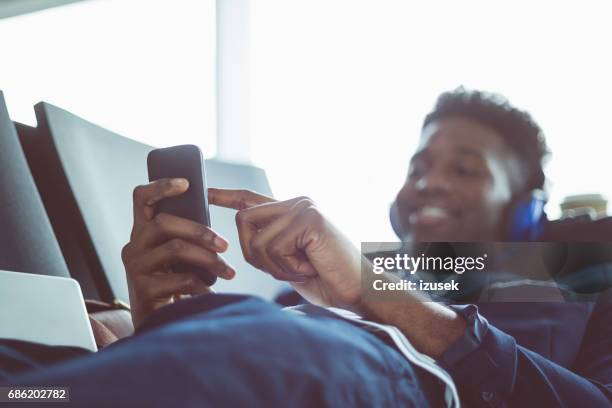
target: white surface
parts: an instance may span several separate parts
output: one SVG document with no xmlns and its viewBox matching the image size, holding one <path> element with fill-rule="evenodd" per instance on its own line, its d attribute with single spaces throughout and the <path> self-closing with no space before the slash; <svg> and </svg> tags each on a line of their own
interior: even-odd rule
<svg viewBox="0 0 612 408">
<path fill-rule="evenodd" d="M 80 287 L 74 279 L 15 272 L 0 271 L 0 338 L 21 340 L 51 345 L 72 346 L 84 348 L 93 351 L 97 350 L 95 341 L 89 321 Z"/>
<path fill-rule="evenodd" d="M 47 8 L 59 6 L 74 2 L 80 0 L 2 0 L 0 3 L 0 18 L 5 18 L 27 13 L 39 11 Z"/>
<path fill-rule="evenodd" d="M 246 163 L 250 162 L 249 111 L 249 47 L 250 25 L 250 0 L 217 0 L 217 39 L 216 83 L 217 91 L 217 158 L 230 161 Z"/>
<path fill-rule="evenodd" d="M 550 213 L 559 215 L 558 204 L 565 195 L 597 192 L 612 197 L 608 166 L 612 125 L 609 99 L 612 92 L 612 31 L 610 1 L 558 2 L 516 0 L 511 2 L 484 0 L 464 2 L 449 0 L 411 1 L 388 0 L 253 0 L 251 6 L 251 135 L 254 163 L 265 169 L 279 199 L 303 195 L 311 196 L 334 223 L 356 242 L 395 240 L 387 216 L 389 205 L 406 177 L 409 158 L 419 137 L 422 120 L 433 104 L 438 93 L 461 85 L 501 92 L 516 105 L 530 111 L 546 132 L 553 156 L 546 172 L 552 182 Z"/>
<path fill-rule="evenodd" d="M 53 103 L 104 127 L 151 145 L 164 146 L 183 144 L 197 144 L 208 158 L 215 155 L 215 0 L 89 0 L 24 15 L 0 20 L 0 37 L 2 41 L 2 62 L 0 66 L 0 88 L 4 91 L 9 111 L 13 120 L 32 125 L 36 124 L 32 106 L 40 101 Z"/>
</svg>

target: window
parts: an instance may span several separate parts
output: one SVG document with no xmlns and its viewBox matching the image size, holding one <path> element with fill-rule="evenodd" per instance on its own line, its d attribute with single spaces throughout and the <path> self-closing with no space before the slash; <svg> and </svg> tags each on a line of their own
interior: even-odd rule
<svg viewBox="0 0 612 408">
<path fill-rule="evenodd" d="M 156 146 L 190 143 L 199 145 L 208 157 L 215 155 L 215 0 L 90 0 L 26 15 L 0 20 L 0 36 L 2 40 L 2 63 L 0 67 L 0 89 L 4 91 L 12 119 L 35 126 L 33 105 L 40 100 L 51 103 L 125 136 Z"/>
<path fill-rule="evenodd" d="M 275 194 L 283 199 L 307 193 L 354 242 L 395 240 L 387 218 L 388 208 L 405 177 L 409 157 L 415 147 L 424 115 L 432 108 L 438 93 L 460 86 L 501 92 L 517 106 L 529 111 L 544 130 L 553 155 L 547 169 L 552 195 L 547 211 L 553 216 L 559 216 L 558 205 L 565 195 L 600 191 L 612 199 L 612 185 L 609 181 L 608 139 L 612 136 L 609 97 L 612 93 L 612 27 L 609 23 L 610 7 L 607 2 L 540 2 L 516 1 L 511 3 L 486 1 L 464 2 L 446 1 L 352 0 L 257 0 L 252 3 L 251 71 L 251 130 L 254 162 L 266 168 Z"/>
</svg>

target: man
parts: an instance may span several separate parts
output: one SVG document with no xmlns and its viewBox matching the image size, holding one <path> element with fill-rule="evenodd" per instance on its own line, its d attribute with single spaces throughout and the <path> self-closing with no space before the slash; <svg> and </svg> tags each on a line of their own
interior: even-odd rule
<svg viewBox="0 0 612 408">
<path fill-rule="evenodd" d="M 418 350 L 436 359 L 452 373 L 467 405 L 525 404 L 606 406 L 612 401 L 612 309 L 609 305 L 555 303 L 537 306 L 511 303 L 481 306 L 484 316 L 473 306 L 449 307 L 437 303 L 414 301 L 413 295 L 406 292 L 404 302 L 377 302 L 362 296 L 360 275 L 363 259 L 358 251 L 319 211 L 310 199 L 302 197 L 286 201 L 277 201 L 252 192 L 209 189 L 209 199 L 212 204 L 237 209 L 236 219 L 243 253 L 247 261 L 277 278 L 288 281 L 306 300 L 317 305 L 342 307 L 354 311 L 369 319 L 398 327 Z M 411 161 L 408 177 L 397 198 L 400 232 L 405 239 L 418 241 L 505 241 L 507 211 L 516 199 L 544 187 L 542 161 L 547 152 L 540 129 L 527 114 L 514 108 L 497 96 L 460 90 L 441 95 L 435 110 L 425 120 L 419 146 Z M 133 298 L 134 318 L 137 326 L 152 309 L 168 302 L 174 294 L 206 292 L 194 277 L 167 275 L 162 278 L 151 273 L 151 258 L 161 265 L 177 260 L 192 262 L 207 268 L 223 278 L 231 278 L 235 272 L 216 254 L 226 248 L 226 243 L 212 231 L 169 216 L 152 217 L 154 202 L 181 193 L 188 187 L 182 180 L 168 183 L 161 182 L 138 188 L 135 193 L 135 234 L 123 253 Z M 153 286 L 159 292 L 149 297 L 136 294 Z M 163 245 L 148 250 L 150 242 Z"/>
<path fill-rule="evenodd" d="M 369 320 L 397 327 L 417 350 L 431 357 L 448 370 L 459 387 L 464 406 L 608 406 L 612 400 L 612 309 L 609 304 L 549 303 L 538 305 L 512 303 L 484 305 L 449 305 L 420 301 L 419 295 L 406 291 L 391 303 L 364 296 L 361 280 L 362 268 L 372 268 L 368 261 L 320 212 L 310 199 L 301 197 L 281 202 L 249 191 L 209 189 L 209 203 L 238 210 L 236 217 L 242 251 L 247 261 L 278 279 L 288 281 L 309 303 L 352 310 Z M 495 97 L 480 93 L 459 90 L 441 96 L 435 109 L 425 120 L 420 143 L 412 161 L 406 182 L 397 197 L 398 232 L 404 239 L 416 241 L 504 241 L 507 211 L 517 197 L 544 186 L 541 160 L 546 153 L 539 129 L 528 116 Z M 141 335 L 133 341 L 143 345 L 148 335 L 169 339 L 170 324 L 160 329 L 160 324 L 174 319 L 177 310 L 201 300 L 214 305 L 217 294 L 173 302 L 180 297 L 211 292 L 194 276 L 169 273 L 174 262 L 188 262 L 205 268 L 222 278 L 231 279 L 237 272 L 220 257 L 228 243 L 209 228 L 166 214 L 154 215 L 153 206 L 162 199 L 183 193 L 189 187 L 186 180 L 159 180 L 134 191 L 134 225 L 131 239 L 124 249 L 123 258 L 126 267 L 134 323 Z M 333 368 L 349 363 L 360 373 L 366 361 L 377 362 L 373 355 L 354 353 L 351 359 L 339 352 L 330 354 L 316 334 L 321 331 L 333 335 L 346 332 L 344 327 L 320 325 L 305 328 L 295 319 L 276 317 L 279 335 L 271 340 L 263 335 L 246 344 L 268 358 L 256 375 L 267 376 L 270 368 L 289 360 L 304 365 L 303 373 L 311 372 L 313 367 L 297 351 L 310 348 L 320 354 L 318 368 L 329 362 L 330 379 L 325 389 L 335 391 Z M 337 395 L 359 395 L 359 387 L 375 380 L 396 378 L 417 385 L 410 390 L 399 382 L 391 388 L 387 382 L 378 382 L 381 391 L 367 394 L 372 398 L 399 391 L 405 397 L 398 403 L 415 405 L 434 404 L 435 392 L 426 391 L 432 380 L 406 368 L 403 375 L 378 371 L 379 365 L 372 363 L 372 377 L 350 377 L 349 382 L 366 381 Z M 232 325 L 207 330 L 212 347 L 219 347 L 219 353 L 206 355 L 213 367 L 233 368 L 231 356 L 237 354 L 247 359 L 252 355 L 243 349 L 223 354 L 233 344 L 245 344 L 237 335 L 226 339 L 222 347 L 217 340 L 220 333 L 246 333 L 271 322 L 254 312 L 248 327 Z M 192 319 L 178 334 L 184 336 L 197 326 Z M 111 355 L 129 347 L 127 342 L 101 354 Z M 289 347 L 283 340 L 292 334 L 301 333 L 290 340 L 300 347 Z M 356 346 L 347 340 L 342 349 L 350 353 Z M 383 273 L 381 280 L 394 283 L 396 277 Z M 221 353 L 231 360 L 225 364 L 214 359 Z M 309 383 L 306 378 L 293 382 L 297 388 Z M 261 391 L 274 398 L 268 382 Z M 388 405 L 390 400 L 369 401 L 374 405 Z M 133 356 L 128 369 L 142 362 Z M 283 368 L 290 374 L 295 367 L 286 363 Z M 75 378 L 75 370 L 59 378 Z M 350 340 L 361 338 L 357 332 L 351 332 Z M 188 357 L 184 363 L 193 374 Z M 393 366 L 404 364 L 395 359 Z M 99 366 L 92 361 L 90 369 Z"/>
</svg>

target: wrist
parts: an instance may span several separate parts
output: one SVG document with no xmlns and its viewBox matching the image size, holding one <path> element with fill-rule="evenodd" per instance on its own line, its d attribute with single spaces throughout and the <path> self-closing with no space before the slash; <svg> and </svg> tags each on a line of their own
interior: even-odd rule
<svg viewBox="0 0 612 408">
<path fill-rule="evenodd" d="M 366 296 L 364 296 L 365 292 L 363 284 L 363 275 L 364 271 L 371 270 L 372 265 L 366 257 L 360 255 L 360 261 L 356 263 L 359 268 L 354 268 L 356 273 L 353 273 L 353 278 L 346 284 L 345 295 L 343 298 L 343 304 L 338 306 L 341 307 L 352 312 L 363 316 L 363 311 L 365 308 Z"/>
<path fill-rule="evenodd" d="M 392 298 L 387 298 L 363 289 L 362 293 L 352 306 L 350 310 L 368 320 L 397 327 L 417 349 L 433 358 L 438 358 L 454 342 L 464 334 L 467 325 L 465 319 L 453 310 L 444 305 L 430 300 L 425 293 L 406 291 L 397 294 Z M 383 273 L 379 278 L 387 282 L 394 282 L 396 277 Z"/>
</svg>

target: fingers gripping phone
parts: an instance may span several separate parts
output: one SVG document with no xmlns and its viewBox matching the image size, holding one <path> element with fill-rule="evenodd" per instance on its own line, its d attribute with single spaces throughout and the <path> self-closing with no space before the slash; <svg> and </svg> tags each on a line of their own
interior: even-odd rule
<svg viewBox="0 0 612 408">
<path fill-rule="evenodd" d="M 181 195 L 164 199 L 157 203 L 155 207 L 155 213 L 166 213 L 191 220 L 210 227 L 211 225 L 208 205 L 207 190 L 203 156 L 199 148 L 194 145 L 181 145 L 167 148 L 155 149 L 148 154 L 147 161 L 149 180 L 153 181 L 163 178 L 186 178 L 189 182 L 189 189 Z M 193 273 L 209 286 L 215 283 L 217 277 L 203 268 L 184 263 L 173 265 L 173 271 L 180 273 Z"/>
</svg>

